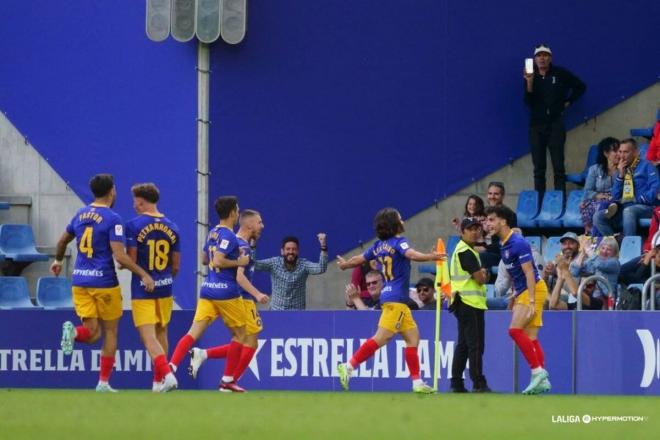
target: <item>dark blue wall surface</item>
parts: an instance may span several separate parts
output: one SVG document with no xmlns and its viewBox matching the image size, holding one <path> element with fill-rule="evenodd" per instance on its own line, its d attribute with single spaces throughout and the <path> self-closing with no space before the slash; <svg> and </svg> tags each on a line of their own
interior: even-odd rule
<svg viewBox="0 0 660 440">
<path fill-rule="evenodd" d="M 196 204 L 196 50 L 193 44 L 184 45 L 173 41 L 157 44 L 147 40 L 144 29 L 144 2 L 129 0 L 106 2 L 52 2 L 43 0 L 27 1 L 2 1 L 0 8 L 0 108 L 84 201 L 90 201 L 89 177 L 98 172 L 109 172 L 115 175 L 119 195 L 116 207 L 125 220 L 134 216 L 130 187 L 135 182 L 153 181 L 161 188 L 160 208 L 178 224 L 182 233 L 183 267 L 175 288 L 178 303 L 185 307 L 194 307 L 194 276 L 196 252 L 195 226 Z"/>
<path fill-rule="evenodd" d="M 356 2 L 283 0 L 276 2 L 250 2 L 248 36 L 240 46 L 216 45 L 212 51 L 211 152 L 213 193 L 238 193 L 244 206 L 262 210 L 266 226 L 260 256 L 277 253 L 281 237 L 289 232 L 302 236 L 302 254 L 316 259 L 315 231 L 328 231 L 332 256 L 374 236 L 370 224 L 377 209 L 395 205 L 406 218 L 528 151 L 526 140 L 527 113 L 522 100 L 522 63 L 537 42 L 548 42 L 554 50 L 556 64 L 566 66 L 588 83 L 587 95 L 568 112 L 567 124 L 572 127 L 658 80 L 660 69 L 657 40 L 653 29 L 660 12 L 660 2 L 562 1 L 552 3 L 420 0 L 403 3 L 397 0 L 368 0 Z"/>
<path fill-rule="evenodd" d="M 278 252 L 280 237 L 293 232 L 302 238 L 302 256 L 317 258 L 316 231 L 328 231 L 332 256 L 372 237 L 371 221 L 376 210 L 387 205 L 398 207 L 406 218 L 526 152 L 526 111 L 522 103 L 522 67 L 534 44 L 544 40 L 553 46 L 555 63 L 568 67 L 588 84 L 587 95 L 568 112 L 568 126 L 573 126 L 657 81 L 660 61 L 654 21 L 660 14 L 660 4 L 654 0 L 535 3 L 519 1 L 491 2 L 363 0 L 359 2 L 284 0 L 249 2 L 247 39 L 235 48 L 219 42 L 212 47 L 211 108 L 211 197 L 232 192 L 241 198 L 241 206 L 261 209 L 267 226 L 259 252 L 262 257 Z M 144 33 L 144 1 L 87 2 L 7 1 L 0 6 L 0 108 L 82 198 L 87 199 L 87 179 L 100 170 L 115 173 L 121 196 L 117 208 L 126 219 L 132 215 L 128 187 L 136 181 L 154 180 L 163 190 L 162 209 L 179 224 L 184 235 L 184 268 L 176 285 L 178 302 L 185 307 L 194 305 L 196 116 L 195 49 L 193 44 L 149 42 Z"/>
</svg>

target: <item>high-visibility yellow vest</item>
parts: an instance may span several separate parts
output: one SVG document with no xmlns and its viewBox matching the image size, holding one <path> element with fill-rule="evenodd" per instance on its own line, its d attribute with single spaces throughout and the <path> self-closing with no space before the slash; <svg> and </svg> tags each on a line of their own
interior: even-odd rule
<svg viewBox="0 0 660 440">
<path fill-rule="evenodd" d="M 458 255 L 466 250 L 472 252 L 480 264 L 479 254 L 462 240 L 460 240 L 452 255 L 451 262 L 451 289 L 453 293 L 459 293 L 463 303 L 475 308 L 487 310 L 486 299 L 486 286 L 479 283 L 472 278 L 471 274 L 464 270 L 461 266 Z"/>
</svg>

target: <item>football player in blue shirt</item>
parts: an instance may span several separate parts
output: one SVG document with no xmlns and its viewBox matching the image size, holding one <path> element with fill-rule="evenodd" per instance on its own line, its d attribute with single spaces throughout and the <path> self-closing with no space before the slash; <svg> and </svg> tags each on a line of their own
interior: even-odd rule
<svg viewBox="0 0 660 440">
<path fill-rule="evenodd" d="M 159 190 L 153 183 L 135 184 L 131 189 L 134 201 L 133 205 L 135 210 L 139 215 L 128 222 L 126 226 L 127 251 L 132 260 L 148 272 L 155 281 L 155 289 L 151 292 L 146 291 L 138 276 L 133 275 L 131 287 L 133 321 L 153 363 L 154 379 L 152 390 L 156 392 L 165 392 L 175 389 L 178 385 L 176 378 L 170 369 L 166 355 L 168 350 L 167 327 L 170 320 L 173 306 L 172 289 L 173 279 L 180 269 L 180 238 L 178 226 L 158 211 Z"/>
<path fill-rule="evenodd" d="M 150 275 L 131 260 L 124 250 L 124 230 L 121 218 L 111 209 L 116 198 L 116 191 L 112 175 L 100 174 L 93 177 L 90 182 L 90 188 L 95 197 L 94 202 L 80 209 L 73 218 L 56 245 L 55 261 L 51 264 L 50 271 L 56 276 L 61 275 L 62 261 L 68 244 L 76 237 L 78 250 L 72 277 L 72 293 L 75 310 L 84 325 L 75 327 L 72 322 L 66 321 L 63 325 L 61 345 L 64 354 L 68 355 L 72 354 L 74 342 L 94 343 L 104 334 L 100 363 L 100 374 L 96 392 L 116 392 L 109 384 L 109 378 L 114 365 L 117 342 L 117 333 L 118 321 L 122 314 L 122 296 L 115 270 L 114 260 L 140 277 L 146 291 L 150 292 L 154 290 L 154 281 Z"/>
<path fill-rule="evenodd" d="M 384 208 L 377 213 L 374 220 L 374 227 L 378 240 L 364 254 L 351 257 L 348 261 L 338 256 L 338 266 L 342 270 L 358 266 L 367 261 L 376 260 L 379 269 L 383 275 L 385 282 L 380 297 L 382 311 L 376 334 L 362 345 L 348 362 L 337 365 L 341 386 L 347 391 L 351 374 L 360 364 L 370 358 L 379 348 L 388 343 L 395 334 L 400 333 L 406 343 L 405 358 L 413 383 L 412 391 L 416 393 L 434 393 L 433 388 L 424 383 L 420 376 L 420 369 L 417 349 L 420 337 L 417 326 L 406 303 L 409 298 L 410 272 L 410 261 L 434 261 L 446 259 L 446 255 L 435 252 L 424 254 L 411 248 L 406 238 L 400 235 L 404 232 L 404 224 L 398 211 L 392 208 Z"/>
<path fill-rule="evenodd" d="M 258 347 L 258 336 L 264 327 L 255 303 L 268 304 L 269 296 L 261 292 L 251 283 L 254 272 L 254 260 L 252 259 L 246 267 L 238 267 L 237 272 L 237 280 L 245 308 L 246 318 L 246 336 L 239 363 L 234 374 L 234 378 L 237 382 L 250 363 Z M 257 211 L 248 209 L 241 211 L 239 218 L 239 230 L 237 234 L 239 245 L 244 254 L 253 254 L 253 249 L 263 230 L 264 226 L 261 216 Z M 230 344 L 203 349 L 195 347 L 190 351 L 191 357 L 189 372 L 194 379 L 197 373 L 203 362 L 209 359 L 226 358 Z"/>
<path fill-rule="evenodd" d="M 246 392 L 236 384 L 235 372 L 240 360 L 246 333 L 246 320 L 245 307 L 239 291 L 237 280 L 237 268 L 247 266 L 251 258 L 240 250 L 237 238 L 233 231 L 239 217 L 238 199 L 233 196 L 223 196 L 215 200 L 215 208 L 221 222 L 211 230 L 204 248 L 204 258 L 209 266 L 208 274 L 202 285 L 196 311 L 191 328 L 178 342 L 170 361 L 174 372 L 183 358 L 191 349 L 195 341 L 199 339 L 208 327 L 217 317 L 221 317 L 233 336 L 227 352 L 227 359 L 223 376 L 219 388 L 222 392 Z"/>
<path fill-rule="evenodd" d="M 542 316 L 544 303 L 548 293 L 547 287 L 544 280 L 539 277 L 537 267 L 534 261 L 530 244 L 519 234 L 512 231 L 515 214 L 511 209 L 503 205 L 489 207 L 486 211 L 487 217 L 487 226 L 491 233 L 500 237 L 501 257 L 513 282 L 514 297 L 512 309 L 512 318 L 509 330 L 509 334 L 525 357 L 531 369 L 531 381 L 522 394 L 536 394 L 549 391 L 551 387 L 548 373 L 544 368 L 544 354 L 538 338 L 539 329 L 542 325 Z"/>
</svg>

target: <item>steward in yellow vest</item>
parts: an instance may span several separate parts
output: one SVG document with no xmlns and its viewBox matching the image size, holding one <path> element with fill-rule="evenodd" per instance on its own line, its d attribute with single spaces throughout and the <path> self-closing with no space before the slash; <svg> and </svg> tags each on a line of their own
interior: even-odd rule
<svg viewBox="0 0 660 440">
<path fill-rule="evenodd" d="M 452 297 L 450 311 L 457 317 L 458 331 L 458 340 L 454 352 L 452 368 L 451 390 L 458 393 L 467 392 L 462 378 L 468 358 L 470 366 L 469 371 L 473 386 L 472 392 L 490 392 L 483 371 L 482 359 L 485 346 L 485 329 L 484 312 L 487 308 L 486 303 L 486 284 L 489 274 L 481 266 L 479 255 L 473 248 L 482 236 L 482 228 L 480 220 L 473 218 L 464 218 L 461 224 L 461 238 L 452 255 L 450 269 Z"/>
</svg>

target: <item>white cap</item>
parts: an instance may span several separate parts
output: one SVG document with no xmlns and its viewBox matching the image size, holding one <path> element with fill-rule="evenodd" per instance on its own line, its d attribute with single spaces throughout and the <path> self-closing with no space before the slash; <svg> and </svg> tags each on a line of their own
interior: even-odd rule
<svg viewBox="0 0 660 440">
<path fill-rule="evenodd" d="M 535 57 L 538 53 L 545 52 L 549 54 L 552 55 L 552 53 L 551 49 L 547 46 L 543 44 L 541 44 L 535 48 L 534 55 Z"/>
</svg>

